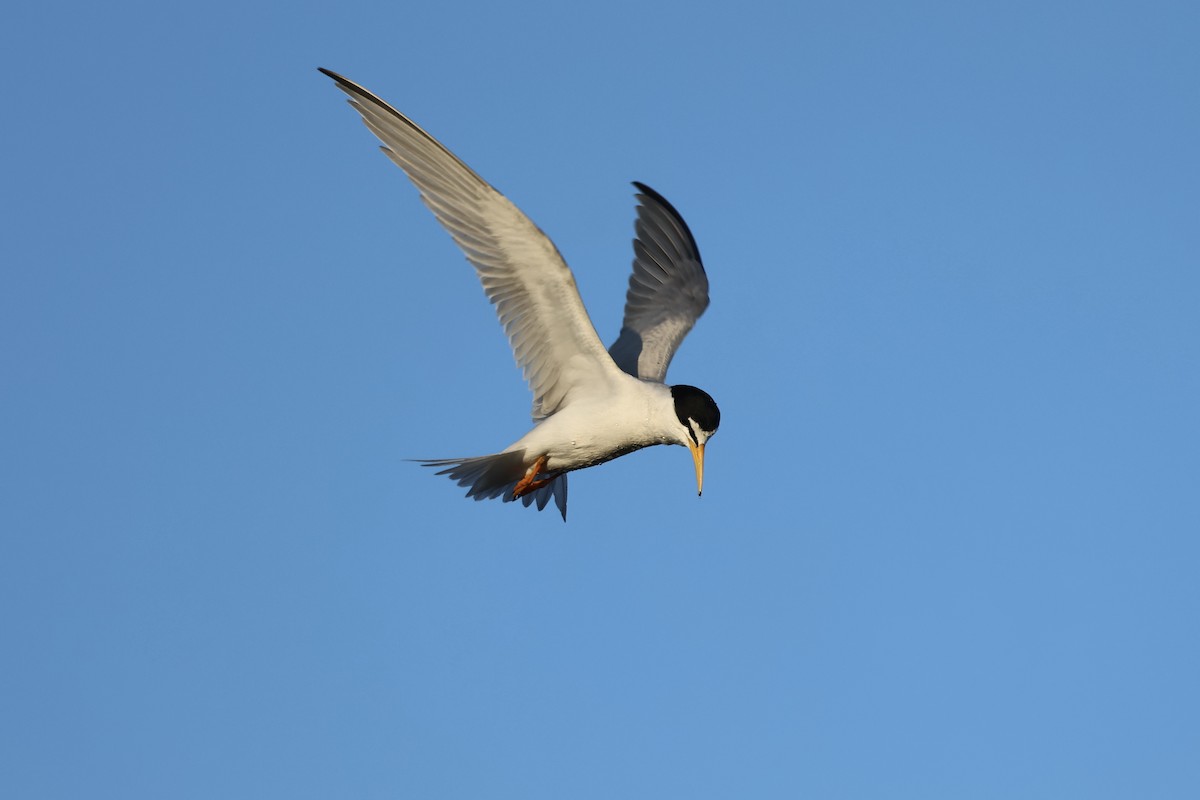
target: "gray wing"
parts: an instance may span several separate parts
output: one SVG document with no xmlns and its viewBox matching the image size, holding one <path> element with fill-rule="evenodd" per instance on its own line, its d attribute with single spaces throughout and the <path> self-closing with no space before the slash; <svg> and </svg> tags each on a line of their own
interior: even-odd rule
<svg viewBox="0 0 1200 800">
<path fill-rule="evenodd" d="M 533 416 L 539 420 L 557 411 L 576 393 L 598 390 L 619 375 L 584 308 L 572 274 L 554 245 L 528 217 L 431 136 L 375 95 L 336 73 L 321 69 L 347 95 L 369 129 L 383 142 L 382 151 L 403 170 L 419 189 L 422 199 L 453 238 L 475 268 L 507 334 L 518 363 L 533 393 Z"/>
<path fill-rule="evenodd" d="M 683 219 L 670 203 L 648 186 L 635 182 L 639 201 L 635 228 L 633 272 L 629 282 L 622 331 L 608 352 L 623 371 L 645 380 L 663 382 L 669 365 L 679 345 L 709 304 L 708 281 L 695 240 Z"/>
</svg>

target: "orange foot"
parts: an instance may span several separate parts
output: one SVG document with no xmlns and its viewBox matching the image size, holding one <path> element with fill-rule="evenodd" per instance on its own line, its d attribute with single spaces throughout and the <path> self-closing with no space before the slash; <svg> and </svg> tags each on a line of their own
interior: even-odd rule
<svg viewBox="0 0 1200 800">
<path fill-rule="evenodd" d="M 513 495 L 514 500 L 539 489 L 551 483 L 555 478 L 547 477 L 540 480 L 536 479 L 539 472 L 546 466 L 546 456 L 542 454 L 526 472 L 523 478 L 514 486 Z"/>
</svg>

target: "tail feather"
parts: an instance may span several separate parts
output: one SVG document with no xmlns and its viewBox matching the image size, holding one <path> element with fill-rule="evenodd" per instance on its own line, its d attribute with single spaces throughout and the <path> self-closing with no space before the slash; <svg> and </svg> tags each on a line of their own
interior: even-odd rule
<svg viewBox="0 0 1200 800">
<path fill-rule="evenodd" d="M 504 503 L 514 501 L 513 492 L 516 485 L 524 476 L 527 469 L 523 451 L 511 451 L 502 453 L 472 458 L 423 460 L 419 462 L 422 466 L 440 468 L 436 474 L 446 475 L 460 486 L 468 488 L 466 496 L 477 500 L 501 498 Z M 552 497 L 565 522 L 567 506 L 567 474 L 559 474 L 551 483 L 518 498 L 526 508 L 536 502 L 538 511 L 544 510 Z"/>
</svg>

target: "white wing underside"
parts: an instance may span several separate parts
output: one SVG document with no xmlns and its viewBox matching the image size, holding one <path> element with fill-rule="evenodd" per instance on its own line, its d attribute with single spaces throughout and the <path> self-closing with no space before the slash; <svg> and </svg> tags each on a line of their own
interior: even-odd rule
<svg viewBox="0 0 1200 800">
<path fill-rule="evenodd" d="M 601 392 L 618 374 L 583 306 L 574 278 L 555 246 L 525 214 L 417 125 L 367 90 L 332 72 L 322 69 L 347 95 L 369 129 L 381 140 L 383 152 L 405 172 L 419 190 L 422 198 L 474 266 L 490 301 L 494 304 L 517 361 L 533 393 L 533 418 L 543 419 L 561 408 L 577 393 Z"/>
<path fill-rule="evenodd" d="M 643 184 L 635 183 L 640 201 L 635 229 L 633 272 L 629 282 L 622 331 L 608 352 L 623 371 L 645 380 L 663 382 L 669 365 L 679 345 L 709 304 L 708 282 L 695 241 L 681 216 L 661 195 Z"/>
</svg>

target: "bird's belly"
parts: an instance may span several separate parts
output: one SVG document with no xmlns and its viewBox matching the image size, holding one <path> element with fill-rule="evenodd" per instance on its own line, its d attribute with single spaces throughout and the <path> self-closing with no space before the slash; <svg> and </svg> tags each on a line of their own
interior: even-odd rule
<svg viewBox="0 0 1200 800">
<path fill-rule="evenodd" d="M 553 418 L 544 421 L 519 442 L 513 445 L 513 449 L 524 448 L 531 456 L 545 454 L 547 459 L 545 467 L 547 471 L 570 471 L 594 466 L 654 444 L 662 443 L 661 439 L 652 436 L 638 420 L 623 420 L 600 416 Z"/>
<path fill-rule="evenodd" d="M 578 438 L 548 452 L 547 469 L 555 471 L 567 471 L 581 469 L 601 464 L 647 446 L 649 443 L 622 441 L 583 440 Z"/>
</svg>

